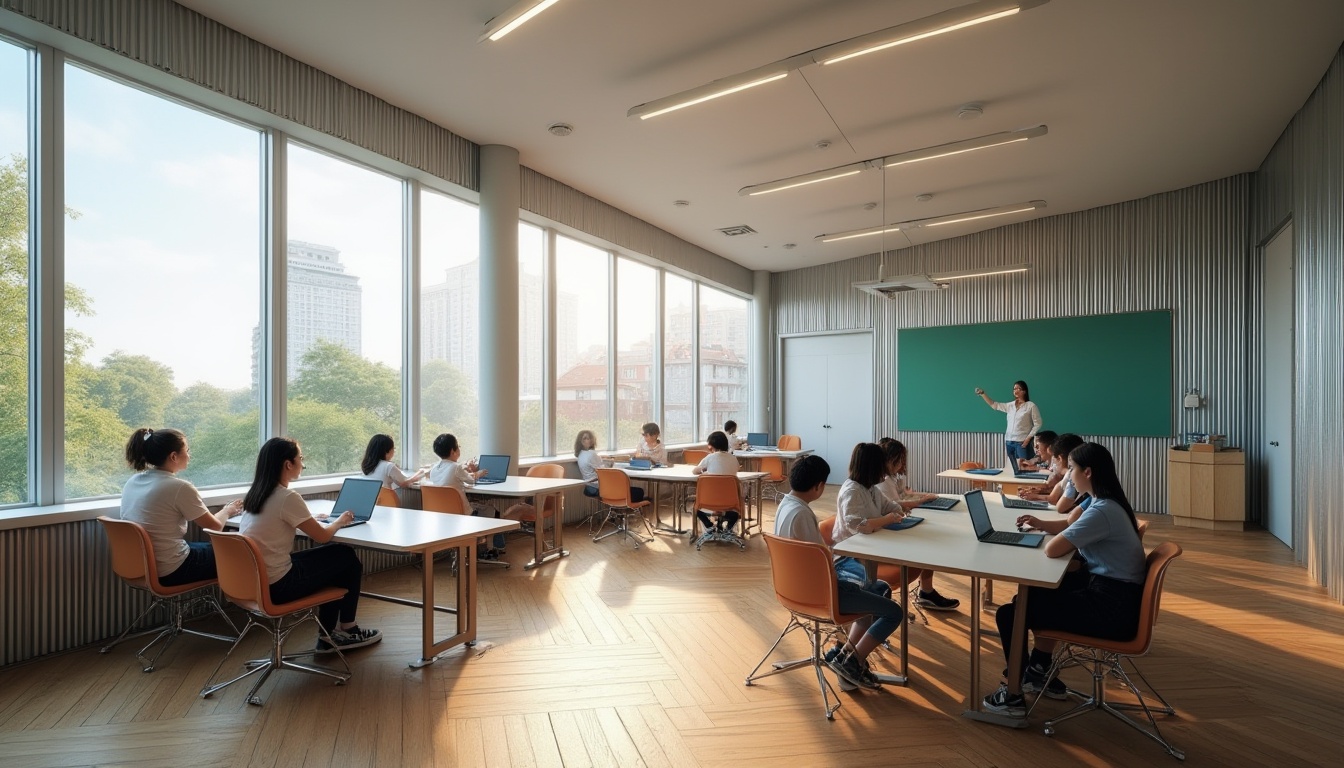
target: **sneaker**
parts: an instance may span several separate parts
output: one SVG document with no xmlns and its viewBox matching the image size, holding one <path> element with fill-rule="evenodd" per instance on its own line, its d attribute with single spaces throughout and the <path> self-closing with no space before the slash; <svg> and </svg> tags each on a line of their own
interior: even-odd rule
<svg viewBox="0 0 1344 768">
<path fill-rule="evenodd" d="M 1026 671 L 1023 676 L 1022 687 L 1024 693 L 1039 694 L 1055 700 L 1065 700 L 1069 699 L 1067 687 L 1057 676 L 1051 679 L 1048 685 L 1043 685 L 1045 677 L 1048 671 L 1033 664 Z"/>
<path fill-rule="evenodd" d="M 843 654 L 828 662 L 828 666 L 844 681 L 856 686 L 876 690 L 880 685 L 870 674 L 865 678 L 861 664 L 852 654 Z"/>
<path fill-rule="evenodd" d="M 364 630 L 357 626 L 342 630 L 338 629 L 329 632 L 335 647 L 324 639 L 319 639 L 316 650 L 317 653 L 329 653 L 338 648 L 342 651 L 373 645 L 381 641 L 382 637 L 381 632 L 375 629 Z"/>
<path fill-rule="evenodd" d="M 1015 695 L 1008 692 L 1006 684 L 1001 684 L 995 692 L 985 697 L 983 701 L 983 708 L 989 712 L 1013 717 L 1024 718 L 1027 712 L 1023 696 L 1019 694 Z"/>
<path fill-rule="evenodd" d="M 840 654 L 842 649 L 842 645 L 835 645 L 824 654 L 823 661 L 830 667 Z M 843 692 L 848 692 L 859 689 L 858 686 L 850 682 L 844 677 L 838 677 L 838 687 Z"/>
<path fill-rule="evenodd" d="M 861 679 L 863 683 L 863 687 L 873 690 L 881 688 L 882 683 L 876 676 L 872 669 L 870 664 L 865 659 L 860 665 Z"/>
<path fill-rule="evenodd" d="M 954 611 L 961 605 L 959 600 L 945 597 L 938 593 L 936 589 L 925 592 L 922 589 L 917 592 L 916 599 L 916 603 L 925 609 L 939 611 Z"/>
</svg>

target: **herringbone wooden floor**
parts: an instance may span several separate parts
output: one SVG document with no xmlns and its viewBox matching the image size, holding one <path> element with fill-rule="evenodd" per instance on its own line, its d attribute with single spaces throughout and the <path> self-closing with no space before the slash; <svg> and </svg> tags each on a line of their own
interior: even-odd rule
<svg viewBox="0 0 1344 768">
<path fill-rule="evenodd" d="M 365 600 L 360 621 L 385 631 L 383 644 L 351 653 L 355 677 L 343 688 L 290 672 L 271 678 L 263 707 L 248 706 L 239 686 L 202 701 L 196 693 L 224 650 L 220 643 L 188 636 L 178 639 L 152 674 L 141 674 L 130 642 L 103 656 L 94 647 L 0 671 L 0 764 L 10 766 L 142 765 L 147 766 L 691 765 L 1120 766 L 1176 764 L 1155 744 L 1101 713 L 1063 724 L 1054 738 L 1042 735 L 1038 724 L 1018 732 L 961 718 L 968 665 L 968 581 L 939 576 L 940 590 L 963 600 L 963 609 L 911 627 L 911 686 L 846 695 L 834 722 L 823 719 L 815 678 L 803 670 L 745 687 L 743 681 L 787 619 L 773 599 L 765 548 L 758 538 L 745 550 L 713 544 L 698 552 L 677 537 L 664 537 L 637 550 L 613 538 L 593 545 L 582 526 L 567 531 L 572 557 L 535 571 L 485 569 L 480 575 L 480 646 L 416 671 L 405 663 L 418 654 L 419 613 L 411 609 Z M 1344 609 L 1311 583 L 1283 546 L 1263 532 L 1215 533 L 1172 527 L 1157 520 L 1147 541 L 1177 540 L 1186 550 L 1170 571 L 1157 640 L 1143 670 L 1180 712 L 1161 725 L 1194 765 L 1337 765 L 1344 748 L 1339 701 L 1344 672 Z M 407 568 L 371 576 L 366 584 L 379 591 L 416 594 L 418 571 Z M 986 640 L 983 686 L 996 684 L 998 644 Z M 801 638 L 784 646 L 787 657 L 803 653 Z M 510 547 L 521 561 L 528 543 L 520 538 Z M 1046 701 L 1041 709 L 1060 712 L 1068 704 Z M 816 509 L 832 510 L 833 491 Z"/>
</svg>

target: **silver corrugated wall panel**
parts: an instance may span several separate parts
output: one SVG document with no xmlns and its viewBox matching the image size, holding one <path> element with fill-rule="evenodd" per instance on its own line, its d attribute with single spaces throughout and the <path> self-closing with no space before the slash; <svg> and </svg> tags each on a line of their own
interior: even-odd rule
<svg viewBox="0 0 1344 768">
<path fill-rule="evenodd" d="M 892 435 L 911 445 L 914 460 L 911 482 L 916 487 L 948 491 L 957 489 L 933 477 L 946 463 L 964 458 L 997 458 L 1002 452 L 1001 435 L 977 433 L 902 433 L 897 430 L 896 329 L 1166 309 L 1173 311 L 1173 402 L 1186 387 L 1197 386 L 1210 397 L 1206 408 L 1176 414 L 1175 430 L 1222 432 L 1236 445 L 1248 437 L 1246 343 L 1248 174 L 1119 204 L 1052 217 L 887 253 L 885 274 L 962 270 L 1008 263 L 1031 263 L 1034 269 L 1024 274 L 967 280 L 948 291 L 908 294 L 887 302 L 857 291 L 850 283 L 877 278 L 877 254 L 828 265 L 776 274 L 772 286 L 778 331 L 781 335 L 832 330 L 874 328 L 877 338 L 875 436 Z M 1166 438 L 1103 438 L 1115 454 L 1133 503 L 1140 511 L 1166 513 Z M 1066 432 L 1068 425 L 1048 423 L 1049 411 L 1043 404 L 1048 427 Z"/>
<path fill-rule="evenodd" d="M 1295 359 L 1293 446 L 1295 555 L 1335 599 L 1344 599 L 1344 439 L 1344 261 L 1344 53 L 1340 51 L 1312 96 L 1295 116 L 1256 174 L 1252 199 L 1251 244 L 1266 242 L 1287 221 L 1292 220 L 1294 237 Z M 1260 295 L 1263 276 L 1258 249 L 1253 258 L 1253 294 Z M 1251 486 L 1253 503 L 1263 506 L 1265 489 L 1258 481 Z M 1258 466 L 1263 462 L 1263 452 L 1257 440 L 1248 459 Z M 1253 371 L 1255 382 L 1261 377 L 1258 357 Z"/>
</svg>

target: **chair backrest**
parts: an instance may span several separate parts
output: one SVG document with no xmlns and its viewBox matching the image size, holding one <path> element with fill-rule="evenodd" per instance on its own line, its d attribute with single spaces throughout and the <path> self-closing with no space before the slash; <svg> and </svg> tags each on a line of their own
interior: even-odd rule
<svg viewBox="0 0 1344 768">
<path fill-rule="evenodd" d="M 965 461 L 960 464 L 959 469 L 961 470 L 980 469 L 984 469 L 985 465 L 981 462 L 969 461 Z"/>
<path fill-rule="evenodd" d="M 709 451 L 701 449 L 685 449 L 683 452 L 683 463 L 688 464 L 697 465 L 709 455 Z"/>
<path fill-rule="evenodd" d="M 596 468 L 599 486 L 599 497 L 602 502 L 610 506 L 630 506 L 630 479 L 622 470 L 607 468 Z"/>
<path fill-rule="evenodd" d="M 565 469 L 561 464 L 544 463 L 532 466 L 526 473 L 528 477 L 535 477 L 549 479 L 560 479 L 564 477 Z M 542 515 L 550 515 L 554 510 L 556 494 L 547 494 L 545 498 Z"/>
<path fill-rule="evenodd" d="M 453 486 L 443 486 L 421 485 L 422 507 L 425 511 L 430 511 L 453 514 L 466 514 L 469 506 L 463 491 Z"/>
<path fill-rule="evenodd" d="M 834 547 L 833 529 L 836 516 L 833 515 L 818 522 L 819 530 L 823 539 L 828 547 Z"/>
<path fill-rule="evenodd" d="M 811 618 L 838 623 L 838 588 L 830 550 L 821 544 L 781 537 L 765 532 L 765 538 L 770 557 L 772 580 L 777 599 L 782 606 L 795 613 Z"/>
<path fill-rule="evenodd" d="M 121 578 L 131 583 L 158 586 L 157 564 L 153 554 L 152 542 L 146 529 L 140 524 L 130 520 L 101 516 L 98 521 L 103 525 L 109 541 L 113 571 Z"/>
<path fill-rule="evenodd" d="M 783 472 L 783 462 L 781 458 L 777 457 L 763 457 L 759 459 L 759 465 L 760 471 L 768 473 L 768 476 L 764 480 L 771 482 L 782 482 L 785 478 Z"/>
<path fill-rule="evenodd" d="M 742 511 L 744 507 L 741 497 L 741 487 L 736 477 L 731 475 L 716 475 L 702 474 L 697 477 L 695 505 L 697 509 L 718 512 L 733 510 Z"/>
<path fill-rule="evenodd" d="M 779 450 L 792 451 L 801 450 L 802 445 L 800 435 L 781 435 L 778 441 L 777 446 Z"/>
<path fill-rule="evenodd" d="M 1153 627 L 1156 622 L 1159 611 L 1166 571 L 1172 560 L 1181 555 L 1183 551 L 1179 544 L 1168 541 L 1159 545 L 1147 556 L 1147 572 L 1145 580 L 1137 633 L 1127 652 L 1138 656 L 1147 652 L 1151 644 Z"/>
<path fill-rule="evenodd" d="M 379 492 L 376 504 L 380 506 L 391 507 L 400 507 L 400 502 L 394 490 L 389 488 L 382 487 Z"/>
<path fill-rule="evenodd" d="M 273 605 L 270 598 L 269 580 L 264 559 L 256 543 L 244 534 L 234 532 L 206 530 L 214 550 L 220 590 L 235 603 L 256 605 L 264 612 L 273 614 Z"/>
</svg>

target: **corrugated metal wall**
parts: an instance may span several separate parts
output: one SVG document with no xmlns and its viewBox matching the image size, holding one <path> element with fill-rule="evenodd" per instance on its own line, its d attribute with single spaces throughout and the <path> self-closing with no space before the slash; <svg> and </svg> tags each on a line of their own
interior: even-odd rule
<svg viewBox="0 0 1344 768">
<path fill-rule="evenodd" d="M 1288 219 L 1293 222 L 1295 246 L 1295 353 L 1296 365 L 1293 440 L 1296 555 L 1336 599 L 1344 599 L 1344 377 L 1344 191 L 1344 54 L 1342 50 L 1308 101 L 1291 122 L 1255 176 L 1252 198 L 1250 243 L 1255 247 L 1267 241 Z M 1262 259 L 1258 246 L 1252 254 L 1252 295 L 1260 296 L 1263 277 Z M 1250 489 L 1257 507 L 1263 505 L 1265 487 L 1257 480 Z M 1257 440 L 1248 459 L 1258 466 L 1264 457 Z M 1250 372 L 1258 384 L 1262 369 L 1257 355 Z M 1255 400 L 1257 415 L 1262 404 Z"/>
<path fill-rule="evenodd" d="M 1032 263 L 1029 273 L 962 281 L 949 291 L 906 294 L 888 302 L 859 292 L 850 283 L 878 277 L 878 255 L 773 276 L 777 332 L 781 334 L 872 328 L 876 329 L 875 436 L 894 435 L 912 449 L 911 483 L 914 487 L 951 491 L 959 489 L 933 476 L 952 460 L 1000 458 L 1002 435 L 975 433 L 902 433 L 897 430 L 896 329 L 1166 309 L 1172 310 L 1174 325 L 1174 401 L 1186 387 L 1195 386 L 1209 396 L 1206 408 L 1176 412 L 1176 430 L 1222 432 L 1237 446 L 1251 436 L 1246 403 L 1247 228 L 1250 176 L 1242 175 L 1125 203 L 1043 219 L 887 253 L 885 275 L 927 271 L 951 271 L 1014 263 Z M 1104 438 L 1115 455 L 1132 501 L 1140 511 L 1166 513 L 1166 438 Z M 1104 361 L 1104 349 L 1081 361 L 1085 365 Z"/>
</svg>

